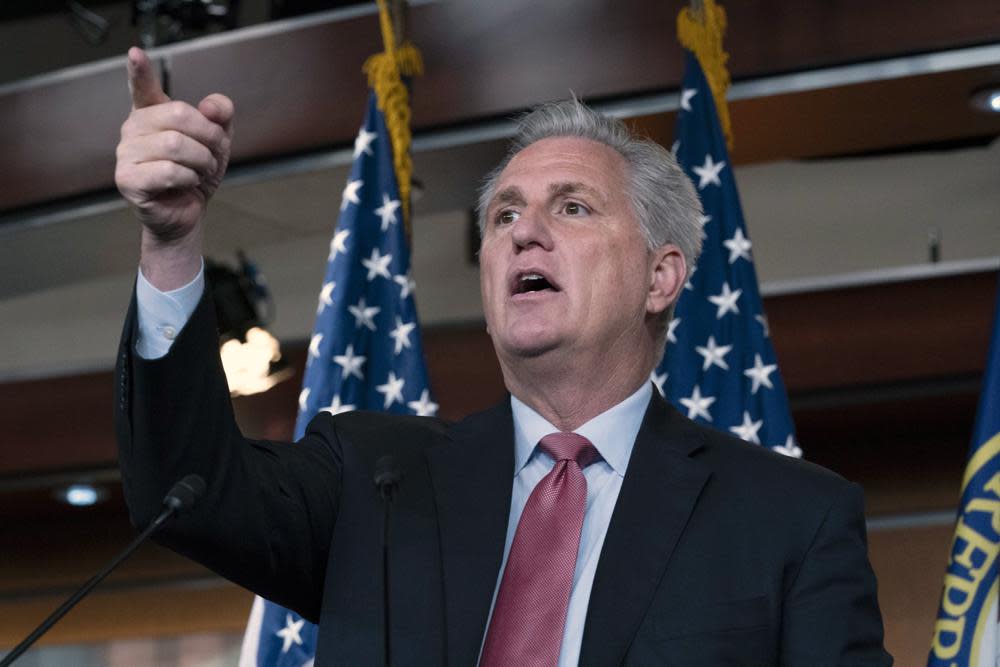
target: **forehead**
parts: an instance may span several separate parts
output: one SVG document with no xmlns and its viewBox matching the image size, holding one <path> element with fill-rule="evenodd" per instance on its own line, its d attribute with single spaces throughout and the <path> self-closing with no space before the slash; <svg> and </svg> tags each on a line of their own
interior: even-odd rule
<svg viewBox="0 0 1000 667">
<path fill-rule="evenodd" d="M 560 182 L 579 182 L 608 193 L 621 192 L 625 183 L 627 167 L 625 159 L 614 149 L 600 142 L 578 137 L 551 137 L 534 142 L 517 153 L 510 161 L 501 173 L 497 183 L 497 191 L 510 186 L 525 188 L 533 186 L 547 188 L 550 184 Z"/>
</svg>

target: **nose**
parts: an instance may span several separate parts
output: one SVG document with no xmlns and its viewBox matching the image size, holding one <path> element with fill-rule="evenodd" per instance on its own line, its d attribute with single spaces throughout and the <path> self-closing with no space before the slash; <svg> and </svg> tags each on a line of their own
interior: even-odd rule
<svg viewBox="0 0 1000 667">
<path fill-rule="evenodd" d="M 547 250 L 551 250 L 553 240 L 549 223 L 546 214 L 538 210 L 526 209 L 513 224 L 511 232 L 511 237 L 517 251 L 525 250 L 532 247 L 537 247 Z"/>
</svg>

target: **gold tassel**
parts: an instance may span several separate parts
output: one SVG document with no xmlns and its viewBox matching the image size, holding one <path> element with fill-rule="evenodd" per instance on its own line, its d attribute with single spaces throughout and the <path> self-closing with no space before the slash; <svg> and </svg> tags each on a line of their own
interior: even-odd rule
<svg viewBox="0 0 1000 667">
<path fill-rule="evenodd" d="M 402 80 L 402 76 L 412 77 L 423 73 L 423 63 L 420 53 L 412 43 L 405 42 L 397 48 L 390 15 L 385 0 L 378 0 L 380 23 L 385 51 L 368 58 L 362 68 L 368 78 L 369 86 L 375 91 L 378 108 L 383 112 L 393 148 L 394 165 L 403 213 L 404 226 L 408 239 L 410 235 L 410 202 L 412 171 L 410 148 L 412 136 L 410 125 L 411 115 L 408 97 L 408 90 Z"/>
<path fill-rule="evenodd" d="M 733 142 L 730 118 L 726 101 L 726 94 L 730 84 L 730 77 L 726 66 L 729 56 L 723 49 L 722 42 L 726 27 L 726 16 L 724 8 L 718 5 L 712 0 L 703 0 L 701 11 L 695 11 L 688 7 L 683 8 L 678 15 L 677 22 L 678 39 L 683 46 L 694 53 L 700 63 L 713 94 L 716 109 L 728 147 L 731 151 Z"/>
</svg>

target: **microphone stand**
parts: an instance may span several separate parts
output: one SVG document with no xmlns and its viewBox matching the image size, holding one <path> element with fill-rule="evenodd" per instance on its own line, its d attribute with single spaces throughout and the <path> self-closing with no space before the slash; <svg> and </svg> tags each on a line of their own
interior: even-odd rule
<svg viewBox="0 0 1000 667">
<path fill-rule="evenodd" d="M 204 490 L 204 483 L 199 476 L 189 475 L 179 482 L 170 492 L 164 500 L 165 506 L 157 517 L 121 552 L 99 572 L 89 580 L 58 608 L 53 612 L 30 634 L 0 661 L 0 667 L 8 667 L 41 637 L 113 570 L 132 554 L 141 544 L 179 510 L 188 508 Z M 189 487 L 200 485 L 200 490 L 196 488 L 185 488 L 182 492 L 191 497 L 179 497 L 178 488 L 185 484 Z"/>
<path fill-rule="evenodd" d="M 376 460 L 374 481 L 383 505 L 382 565 L 383 591 L 383 631 L 384 667 L 391 667 L 390 580 L 390 522 L 392 503 L 402 475 L 395 457 L 387 455 Z"/>
</svg>

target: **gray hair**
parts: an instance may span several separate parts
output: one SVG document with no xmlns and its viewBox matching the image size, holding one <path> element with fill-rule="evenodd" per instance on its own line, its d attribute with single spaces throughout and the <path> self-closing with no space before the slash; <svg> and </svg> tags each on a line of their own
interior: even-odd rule
<svg viewBox="0 0 1000 667">
<path fill-rule="evenodd" d="M 604 144 L 617 151 L 629 166 L 627 195 L 649 248 L 653 250 L 668 243 L 676 244 L 684 256 L 689 274 L 693 269 L 701 250 L 702 238 L 701 224 L 702 206 L 690 180 L 680 167 L 671 152 L 650 139 L 633 135 L 623 122 L 592 110 L 575 98 L 541 105 L 517 119 L 518 129 L 503 160 L 486 176 L 480 189 L 477 210 L 480 235 L 485 231 L 487 210 L 502 172 L 518 152 L 540 140 L 553 137 L 580 137 Z"/>
</svg>

